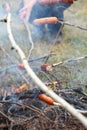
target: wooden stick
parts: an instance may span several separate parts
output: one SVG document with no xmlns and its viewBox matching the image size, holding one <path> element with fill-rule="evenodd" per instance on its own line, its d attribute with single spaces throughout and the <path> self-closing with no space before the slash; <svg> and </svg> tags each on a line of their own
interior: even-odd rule
<svg viewBox="0 0 87 130">
<path fill-rule="evenodd" d="M 85 117 L 80 113 L 72 106 L 70 104 L 60 97 L 55 93 L 51 90 L 48 89 L 47 86 L 46 87 L 43 83 L 36 75 L 30 67 L 27 60 L 25 55 L 23 51 L 21 49 L 17 44 L 14 39 L 13 35 L 12 34 L 10 23 L 11 23 L 11 13 L 8 13 L 7 22 L 7 26 L 8 36 L 11 42 L 12 46 L 17 52 L 19 54 L 22 61 L 24 65 L 24 67 L 26 70 L 28 74 L 39 88 L 45 92 L 51 97 L 55 100 L 54 101 L 58 102 L 59 103 L 69 112 L 83 124 L 86 129 L 87 127 L 87 118 Z"/>
<path fill-rule="evenodd" d="M 20 106 L 22 108 L 26 108 L 31 110 L 43 116 L 48 120 L 51 122 L 54 122 L 46 116 L 43 111 L 42 111 L 38 108 L 34 106 L 31 105 L 29 106 L 19 103 L 10 101 L 0 101 L 0 103 L 4 103 L 13 104 Z M 7 115 L 5 115 L 7 118 L 11 120 Z M 3 112 L 2 114 L 4 114 Z M 10 113 L 10 112 L 9 111 L 9 113 Z"/>
</svg>

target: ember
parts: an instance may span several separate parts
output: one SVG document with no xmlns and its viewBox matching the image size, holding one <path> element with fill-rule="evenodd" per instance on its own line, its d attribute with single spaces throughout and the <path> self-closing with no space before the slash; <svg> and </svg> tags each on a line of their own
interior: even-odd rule
<svg viewBox="0 0 87 130">
<path fill-rule="evenodd" d="M 57 105 L 55 104 L 54 106 L 53 103 L 54 101 L 49 97 L 44 94 L 43 92 L 37 88 L 35 88 L 31 90 L 29 90 L 27 85 L 25 84 L 24 84 L 17 88 L 12 85 L 11 90 L 11 92 L 6 92 L 6 90 L 2 89 L 0 91 L 0 102 L 2 105 L 2 114 L 5 114 L 6 117 L 2 116 L 4 117 L 4 121 L 5 120 L 11 121 L 9 123 L 13 120 L 8 118 L 10 118 L 10 115 L 15 121 L 15 116 L 17 116 L 22 117 L 22 116 L 26 118 L 28 124 L 29 122 L 33 122 L 32 118 L 33 120 L 34 118 L 35 124 L 41 118 L 43 121 L 45 116 L 46 120 L 46 121 L 43 122 L 46 123 L 42 125 L 46 125 L 50 123 L 47 122 L 51 122 L 53 124 L 53 128 L 56 130 L 61 127 L 62 129 L 63 127 L 59 125 L 57 126 L 56 122 L 55 121 L 59 120 L 60 122 L 60 119 L 68 124 L 67 123 L 70 118 L 72 118 L 63 108 L 55 106 Z M 83 92 L 82 88 L 68 89 L 55 90 L 55 92 L 61 96 L 76 108 L 81 110 L 82 111 L 86 111 L 87 109 L 87 104 L 86 106 L 87 100 L 87 95 Z M 74 121 L 75 124 L 72 125 L 73 129 L 75 126 L 77 130 L 76 123 L 77 122 L 74 118 L 73 122 Z M 5 124 L 4 122 L 4 129 L 5 127 L 9 128 L 10 124 Z M 21 128 L 23 128 L 23 130 L 26 130 L 23 125 L 24 124 L 21 124 Z M 32 127 L 31 125 L 27 125 L 27 127 L 32 129 Z M 13 129 L 15 125 L 18 125 L 15 123 L 14 122 Z M 82 128 L 81 124 L 80 123 L 79 128 Z M 49 104 L 52 106 L 53 104 L 53 107 L 50 107 Z M 53 83 L 47 83 L 51 85 Z M 52 128 L 52 126 L 49 126 L 49 128 Z M 47 98 L 46 101 L 43 99 Z M 58 116 L 57 112 L 58 113 L 60 114 Z M 68 130 L 69 129 L 68 127 L 70 126 L 67 126 Z M 37 121 L 35 121 L 35 117 L 36 119 Z M 19 120 L 19 124 L 20 126 L 20 122 Z M 37 130 L 39 129 L 37 126 Z M 43 118 L 43 120 L 41 117 L 42 116 Z M 43 97 L 42 97 L 43 95 L 45 96 Z M 24 123 L 25 125 L 26 123 L 26 122 Z M 84 105 L 83 103 L 84 101 Z M 57 113 L 55 113 L 56 111 Z M 66 112 L 66 116 L 65 114 Z M 2 120 L 1 122 L 3 122 Z M 72 122 L 70 123 L 72 124 Z M 84 128 L 83 130 L 85 130 Z M 56 83 L 57 85 L 57 82 Z M 18 129 L 18 126 L 17 127 Z"/>
<path fill-rule="evenodd" d="M 16 90 L 17 93 L 19 93 L 23 91 L 28 89 L 29 88 L 25 85 L 27 84 L 24 84 L 17 89 Z"/>
</svg>

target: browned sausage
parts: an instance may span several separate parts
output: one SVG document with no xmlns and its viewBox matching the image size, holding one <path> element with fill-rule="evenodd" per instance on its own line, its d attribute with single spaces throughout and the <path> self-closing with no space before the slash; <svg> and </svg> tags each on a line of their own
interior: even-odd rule
<svg viewBox="0 0 87 130">
<path fill-rule="evenodd" d="M 57 17 L 46 17 L 44 18 L 36 19 L 32 22 L 36 25 L 47 24 L 56 24 L 58 21 Z"/>
<path fill-rule="evenodd" d="M 23 64 L 19 64 L 18 66 L 20 69 L 24 69 L 24 65 Z"/>
<path fill-rule="evenodd" d="M 39 94 L 38 98 L 43 101 L 50 105 L 53 105 L 54 101 L 51 97 L 47 96 L 44 94 Z"/>
</svg>

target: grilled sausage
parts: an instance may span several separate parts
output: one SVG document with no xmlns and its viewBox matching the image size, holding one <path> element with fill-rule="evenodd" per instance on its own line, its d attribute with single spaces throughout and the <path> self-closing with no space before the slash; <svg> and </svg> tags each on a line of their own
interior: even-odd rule
<svg viewBox="0 0 87 130">
<path fill-rule="evenodd" d="M 51 97 L 47 96 L 44 94 L 39 94 L 38 98 L 43 101 L 50 105 L 53 105 L 54 101 Z"/>
<path fill-rule="evenodd" d="M 45 17 L 47 18 L 42 18 L 36 19 L 32 22 L 36 25 L 47 24 L 56 24 L 58 21 L 57 17 Z"/>
</svg>

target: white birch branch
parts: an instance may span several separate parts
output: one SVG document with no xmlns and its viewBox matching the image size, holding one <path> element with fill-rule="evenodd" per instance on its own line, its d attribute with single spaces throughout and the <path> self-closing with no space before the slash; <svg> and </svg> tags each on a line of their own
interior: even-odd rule
<svg viewBox="0 0 87 130">
<path fill-rule="evenodd" d="M 36 75 L 30 67 L 27 60 L 25 55 L 24 53 L 16 43 L 12 34 L 11 27 L 10 22 L 11 24 L 11 13 L 8 13 L 7 22 L 7 26 L 8 36 L 12 45 L 13 48 L 17 51 L 20 56 L 21 59 L 28 74 L 36 84 L 39 88 L 45 92 L 56 101 L 56 102 L 61 104 L 62 106 L 63 107 L 76 118 L 82 123 L 85 128 L 87 128 L 87 118 L 85 117 L 80 113 L 72 106 L 70 104 L 60 97 L 55 93 L 51 90 L 48 89 L 43 83 Z"/>
<path fill-rule="evenodd" d="M 27 23 L 26 22 L 25 20 L 24 23 L 24 24 L 28 33 L 28 38 L 31 45 L 31 48 L 30 48 L 27 60 L 29 60 L 31 55 L 34 48 L 34 42 L 33 44 L 31 33 Z"/>
</svg>

